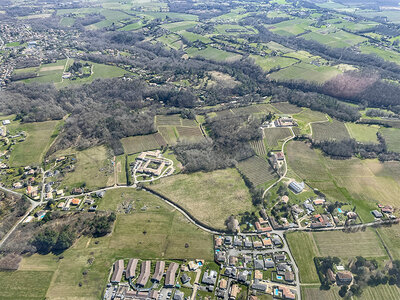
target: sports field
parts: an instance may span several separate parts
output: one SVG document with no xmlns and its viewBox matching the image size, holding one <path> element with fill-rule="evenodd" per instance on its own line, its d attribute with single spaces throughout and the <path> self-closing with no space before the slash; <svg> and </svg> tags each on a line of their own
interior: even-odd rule
<svg viewBox="0 0 400 300">
<path fill-rule="evenodd" d="M 25 123 L 13 123 L 7 127 L 14 132 L 25 131 L 27 135 L 26 141 L 18 143 L 12 147 L 15 149 L 11 152 L 10 161 L 10 166 L 16 166 L 39 165 L 41 162 L 45 153 L 50 145 L 51 141 L 56 137 L 51 137 L 55 132 L 56 127 L 59 121 L 45 121 L 47 122 Z"/>
<path fill-rule="evenodd" d="M 271 167 L 264 157 L 262 158 L 258 156 L 255 156 L 239 162 L 238 165 L 239 170 L 255 185 L 253 186 L 258 186 L 263 185 L 277 179 L 277 175 L 275 171 Z"/>
<path fill-rule="evenodd" d="M 247 188 L 236 169 L 225 169 L 206 173 L 202 172 L 198 172 L 190 174 L 181 174 L 168 177 L 156 182 L 149 187 L 164 195 L 190 212 L 194 217 L 210 226 L 225 229 L 224 221 L 231 215 L 253 210 L 251 198 Z"/>
<path fill-rule="evenodd" d="M 188 221 L 179 213 L 161 200 L 143 191 L 137 191 L 131 188 L 121 188 L 112 193 L 107 192 L 103 200 L 109 202 L 101 208 L 113 210 L 118 208 L 119 204 L 127 200 L 133 200 L 135 209 L 128 214 L 122 212 L 117 214 L 117 218 L 112 235 L 95 239 L 85 237 L 81 238 L 69 249 L 63 253 L 63 260 L 52 254 L 44 255 L 35 254 L 22 260 L 19 271 L 12 273 L 0 272 L 0 282 L 3 287 L 0 291 L 0 299 L 55 299 L 59 300 L 64 299 L 67 294 L 69 299 L 99 299 L 104 289 L 113 261 L 123 258 L 138 257 L 142 259 L 181 259 L 202 258 L 208 260 L 213 260 L 213 251 L 212 236 L 200 230 Z M 89 259 L 93 259 L 93 263 L 88 263 Z M 146 207 L 145 212 L 140 209 Z"/>
<path fill-rule="evenodd" d="M 285 236 L 293 256 L 299 269 L 300 279 L 300 283 L 319 283 L 319 278 L 317 274 L 313 258 L 320 255 L 316 245 L 313 238 L 312 233 L 308 232 L 292 232 Z"/>
</svg>

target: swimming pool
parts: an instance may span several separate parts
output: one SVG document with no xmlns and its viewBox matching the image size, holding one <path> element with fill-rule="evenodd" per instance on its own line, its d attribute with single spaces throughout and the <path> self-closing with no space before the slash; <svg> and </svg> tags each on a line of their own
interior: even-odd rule
<svg viewBox="0 0 400 300">
<path fill-rule="evenodd" d="M 279 280 L 283 280 L 283 277 L 279 275 L 278 275 L 275 277 Z"/>
<path fill-rule="evenodd" d="M 279 289 L 276 288 L 274 291 L 275 296 L 279 296 Z"/>
<path fill-rule="evenodd" d="M 342 208 L 337 208 L 337 209 L 339 213 L 343 213 L 344 212 L 340 209 Z"/>
</svg>

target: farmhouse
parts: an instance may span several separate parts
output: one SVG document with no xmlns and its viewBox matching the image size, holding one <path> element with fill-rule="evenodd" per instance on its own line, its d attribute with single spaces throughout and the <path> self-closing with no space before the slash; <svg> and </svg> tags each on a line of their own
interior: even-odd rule
<svg viewBox="0 0 400 300">
<path fill-rule="evenodd" d="M 114 263 L 114 269 L 110 282 L 116 284 L 118 284 L 121 280 L 124 269 L 124 261 L 121 259 Z"/>
<path fill-rule="evenodd" d="M 163 261 L 158 261 L 156 262 L 156 266 L 152 279 L 150 279 L 154 282 L 160 282 L 160 281 L 163 276 L 165 268 L 165 262 Z"/>
<path fill-rule="evenodd" d="M 138 262 L 138 259 L 130 259 L 127 266 L 126 270 L 126 274 L 125 275 L 126 279 L 133 278 L 135 277 L 136 270 Z"/>
<path fill-rule="evenodd" d="M 336 282 L 336 278 L 334 272 L 329 268 L 327 271 L 327 277 L 329 281 L 333 283 Z"/>
<path fill-rule="evenodd" d="M 336 281 L 338 285 L 347 285 L 351 284 L 352 280 L 353 280 L 353 276 L 351 272 L 349 271 L 340 271 L 342 272 L 337 272 L 336 277 Z"/>
<path fill-rule="evenodd" d="M 139 276 L 137 281 L 137 285 L 140 286 L 144 287 L 148 281 L 149 277 L 150 277 L 151 261 L 143 261 L 141 265 L 141 272 Z"/>
<path fill-rule="evenodd" d="M 172 287 L 175 285 L 175 281 L 176 271 L 178 270 L 179 264 L 172 262 L 169 266 L 166 274 L 165 283 L 165 287 Z"/>
<path fill-rule="evenodd" d="M 267 232 L 272 231 L 272 228 L 270 226 L 264 227 L 262 227 L 260 223 L 258 221 L 256 222 L 255 223 L 255 227 L 258 233 Z"/>
<path fill-rule="evenodd" d="M 276 127 L 288 127 L 295 126 L 297 125 L 293 118 L 290 116 L 283 116 L 278 119 L 274 121 L 275 128 Z"/>
<path fill-rule="evenodd" d="M 385 206 L 381 209 L 382 213 L 388 214 L 392 214 L 394 210 L 392 206 L 388 205 Z"/>
</svg>

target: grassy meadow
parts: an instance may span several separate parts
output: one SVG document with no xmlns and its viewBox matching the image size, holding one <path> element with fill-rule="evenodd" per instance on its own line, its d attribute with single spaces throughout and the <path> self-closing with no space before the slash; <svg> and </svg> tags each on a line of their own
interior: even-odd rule
<svg viewBox="0 0 400 300">
<path fill-rule="evenodd" d="M 247 211 L 251 211 L 255 208 L 252 205 L 251 198 L 248 190 L 236 169 L 226 169 L 210 172 L 200 172 L 189 174 L 181 174 L 168 177 L 156 182 L 148 187 L 157 191 L 183 207 L 199 220 L 215 228 L 225 228 L 224 221 L 231 215 L 235 215 Z"/>
<path fill-rule="evenodd" d="M 307 283 L 319 283 L 319 278 L 317 274 L 313 258 L 319 256 L 319 252 L 311 232 L 294 232 L 287 234 L 285 236 L 293 256 L 299 269 L 300 281 L 302 284 Z"/>
<path fill-rule="evenodd" d="M 89 189 L 95 189 L 113 185 L 114 183 L 114 171 L 111 162 L 111 155 L 105 146 L 97 146 L 81 151 L 75 151 L 77 161 L 75 165 L 75 171 L 67 173 L 62 183 L 62 187 L 78 187 L 84 185 Z"/>
<path fill-rule="evenodd" d="M 120 203 L 127 200 L 133 200 L 135 210 L 128 214 L 124 212 L 117 213 L 117 219 L 112 234 L 99 238 L 82 237 L 69 249 L 64 252 L 62 259 L 52 254 L 44 255 L 37 254 L 23 259 L 17 272 L 0 272 L 0 282 L 3 287 L 0 292 L 0 299 L 99 299 L 104 289 L 112 265 L 115 260 L 137 257 L 143 259 L 182 259 L 199 258 L 209 260 L 213 260 L 212 236 L 200 230 L 188 221 L 179 213 L 158 198 L 143 191 L 137 191 L 132 188 L 123 188 L 107 192 L 100 205 L 101 209 L 118 210 Z M 146 205 L 146 212 L 140 209 Z M 93 263 L 89 263 L 89 259 L 94 259 Z M 190 247 L 185 247 L 186 242 Z"/>
<path fill-rule="evenodd" d="M 398 162 L 382 163 L 376 160 L 360 160 L 356 158 L 345 160 L 333 160 L 323 155 L 320 151 L 311 149 L 308 145 L 302 142 L 292 141 L 287 146 L 287 158 L 289 169 L 293 172 L 300 178 L 307 181 L 311 186 L 324 192 L 330 201 L 340 201 L 350 203 L 356 207 L 356 211 L 364 222 L 374 221 L 370 211 L 377 208 L 377 203 L 389 204 L 395 206 L 399 206 L 399 200 L 397 196 L 400 194 L 400 185 L 399 183 L 400 173 L 397 169 L 400 165 Z"/>
<path fill-rule="evenodd" d="M 13 146 L 13 150 L 10 157 L 10 166 L 16 166 L 39 165 L 42 160 L 44 155 L 54 138 L 53 134 L 55 134 L 56 127 L 59 121 L 45 121 L 47 122 L 27 123 L 20 123 L 12 122 L 7 129 L 13 132 L 25 131 L 27 135 L 26 140 Z"/>
</svg>

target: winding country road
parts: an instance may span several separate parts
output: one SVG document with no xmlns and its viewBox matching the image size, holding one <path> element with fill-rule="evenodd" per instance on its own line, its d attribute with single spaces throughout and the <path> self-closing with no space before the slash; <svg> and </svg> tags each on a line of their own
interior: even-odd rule
<svg viewBox="0 0 400 300">
<path fill-rule="evenodd" d="M 264 191 L 262 197 L 264 198 L 266 193 L 273 187 L 285 178 L 288 170 L 287 166 L 286 155 L 284 154 L 284 150 L 286 143 L 293 139 L 296 136 L 292 128 L 293 127 L 289 127 L 292 133 L 292 136 L 285 139 L 282 145 L 281 152 L 283 153 L 285 170 L 282 176 L 275 182 L 267 188 Z"/>
</svg>

